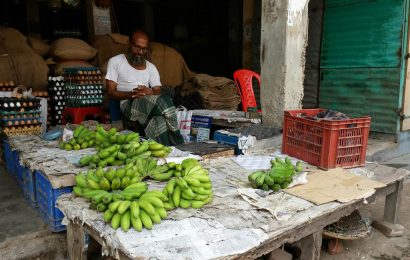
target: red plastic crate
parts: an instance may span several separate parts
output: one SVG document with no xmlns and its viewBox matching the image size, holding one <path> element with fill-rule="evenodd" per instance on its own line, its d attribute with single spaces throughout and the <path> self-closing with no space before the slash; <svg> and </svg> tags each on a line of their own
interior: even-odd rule
<svg viewBox="0 0 410 260">
<path fill-rule="evenodd" d="M 295 110 L 285 111 L 284 118 L 282 148 L 283 153 L 302 160 L 326 170 L 338 167 L 346 168 L 353 167 L 364 166 L 365 162 L 369 131 L 371 120 L 368 116 L 345 120 L 328 120 L 324 119 L 320 121 L 304 118 L 305 116 L 312 117 L 326 109 L 303 109 L 301 110 Z"/>
</svg>

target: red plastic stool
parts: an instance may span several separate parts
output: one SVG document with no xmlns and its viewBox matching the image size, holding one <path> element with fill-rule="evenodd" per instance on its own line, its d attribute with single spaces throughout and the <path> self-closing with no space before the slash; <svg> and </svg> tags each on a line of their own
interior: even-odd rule
<svg viewBox="0 0 410 260">
<path fill-rule="evenodd" d="M 84 121 L 86 117 L 91 115 L 100 117 L 102 122 L 100 123 L 106 123 L 106 120 L 104 112 L 102 107 L 82 107 L 80 108 L 66 108 L 63 110 L 62 119 L 62 125 L 66 124 L 66 117 L 69 117 L 68 116 L 72 118 L 72 123 L 75 124 L 79 124 Z"/>
</svg>

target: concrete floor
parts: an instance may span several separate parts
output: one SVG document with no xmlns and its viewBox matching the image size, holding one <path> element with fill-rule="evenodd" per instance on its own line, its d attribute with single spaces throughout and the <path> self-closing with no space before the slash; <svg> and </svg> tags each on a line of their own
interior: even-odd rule
<svg viewBox="0 0 410 260">
<path fill-rule="evenodd" d="M 45 224 L 41 219 L 36 210 L 31 207 L 28 202 L 24 199 L 22 190 L 18 186 L 16 180 L 11 177 L 3 166 L 0 166 L 0 207 L 2 213 L 0 219 L 0 243 L 12 237 L 42 230 L 46 228 Z"/>
<path fill-rule="evenodd" d="M 40 217 L 36 209 L 32 208 L 29 203 L 25 200 L 22 190 L 18 186 L 17 181 L 10 176 L 4 167 L 0 165 L 0 209 L 1 214 L 0 221 L 0 259 L 5 259 L 9 260 L 14 259 L 39 259 L 43 260 L 66 259 L 66 238 L 65 233 L 53 233 L 48 230 L 46 225 Z"/>
</svg>

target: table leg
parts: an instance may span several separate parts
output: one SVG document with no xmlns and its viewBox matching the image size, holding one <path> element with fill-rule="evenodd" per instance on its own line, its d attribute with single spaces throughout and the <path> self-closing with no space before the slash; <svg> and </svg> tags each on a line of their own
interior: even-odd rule
<svg viewBox="0 0 410 260">
<path fill-rule="evenodd" d="M 300 245 L 301 253 L 300 259 L 303 260 L 319 260 L 320 258 L 321 249 L 322 241 L 322 231 L 321 231 L 314 233 L 300 240 L 298 244 Z"/>
<path fill-rule="evenodd" d="M 81 226 L 70 221 L 70 224 L 67 225 L 67 247 L 69 259 L 74 260 L 86 260 L 87 258 L 88 242 L 88 234 L 85 233 Z"/>
<path fill-rule="evenodd" d="M 404 232 L 404 227 L 398 224 L 399 220 L 401 201 L 403 186 L 403 180 L 401 180 L 396 183 L 395 191 L 390 194 L 386 196 L 384 211 L 384 216 L 383 221 L 373 221 L 372 225 L 382 233 L 386 236 L 390 237 L 395 236 L 402 236 Z"/>
</svg>

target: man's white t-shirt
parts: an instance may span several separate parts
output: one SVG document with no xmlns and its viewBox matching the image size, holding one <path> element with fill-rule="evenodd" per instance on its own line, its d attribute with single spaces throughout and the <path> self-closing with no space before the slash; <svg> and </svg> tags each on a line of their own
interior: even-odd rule
<svg viewBox="0 0 410 260">
<path fill-rule="evenodd" d="M 157 86 L 161 86 L 160 77 L 157 69 L 154 64 L 146 60 L 146 69 L 142 70 L 138 70 L 131 66 L 128 62 L 124 54 L 120 54 L 113 57 L 109 60 L 107 68 L 107 73 L 105 79 L 113 81 L 117 84 L 117 91 L 125 92 L 129 92 L 136 88 L 139 85 L 143 85 L 147 87 L 152 88 Z"/>
</svg>

